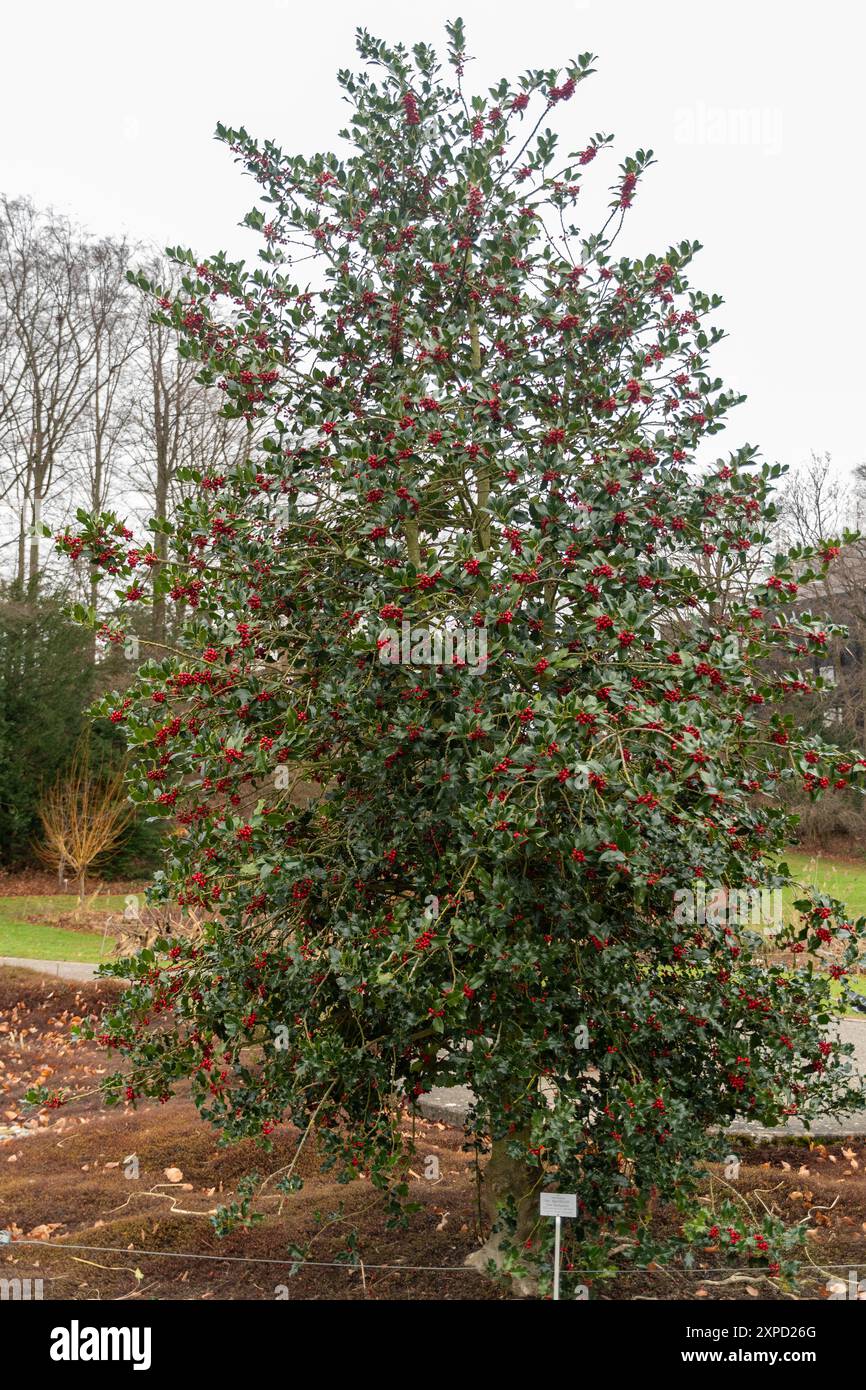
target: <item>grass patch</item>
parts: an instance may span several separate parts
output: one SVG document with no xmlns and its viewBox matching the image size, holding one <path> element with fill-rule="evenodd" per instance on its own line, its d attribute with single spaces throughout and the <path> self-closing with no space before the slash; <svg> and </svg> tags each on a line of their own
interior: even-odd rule
<svg viewBox="0 0 866 1390">
<path fill-rule="evenodd" d="M 73 913 L 80 906 L 77 894 L 51 894 L 49 895 L 26 895 L 0 896 L 0 914 L 27 917 L 33 915 L 57 915 Z M 93 897 L 87 896 L 81 906 L 88 911 L 120 911 L 125 907 L 127 894 L 101 894 Z"/>
<path fill-rule="evenodd" d="M 821 891 L 844 902 L 853 920 L 866 913 L 866 862 L 840 860 L 832 856 L 808 855 L 792 852 L 785 855 L 784 859 L 795 876 L 805 883 L 811 883 Z M 798 895 L 793 890 L 785 890 L 783 898 L 787 911 Z"/>
<path fill-rule="evenodd" d="M 35 959 L 95 963 L 108 959 L 111 955 L 114 939 L 112 935 L 107 936 L 104 941 L 102 936 L 86 932 L 74 932 L 44 924 L 29 923 L 12 920 L 0 913 L 0 956 L 6 956 Z"/>
<path fill-rule="evenodd" d="M 847 982 L 851 990 L 862 996 L 866 996 L 866 976 L 849 976 Z M 839 1010 L 840 1016 L 862 1020 L 866 1019 L 866 1015 L 858 1010 L 848 1008 L 843 1010 Z M 831 981 L 831 995 L 834 1000 L 838 1000 L 842 992 L 842 986 L 836 981 Z"/>
<path fill-rule="evenodd" d="M 89 931 L 75 931 L 46 922 L 32 922 L 25 920 L 31 916 L 49 916 L 57 918 L 74 912 L 79 905 L 75 894 L 0 897 L 0 956 L 11 956 L 34 959 L 97 963 L 111 957 L 114 940 L 112 932 L 104 937 L 101 933 Z M 84 901 L 88 913 L 120 911 L 125 906 L 125 895 L 115 894 Z"/>
</svg>

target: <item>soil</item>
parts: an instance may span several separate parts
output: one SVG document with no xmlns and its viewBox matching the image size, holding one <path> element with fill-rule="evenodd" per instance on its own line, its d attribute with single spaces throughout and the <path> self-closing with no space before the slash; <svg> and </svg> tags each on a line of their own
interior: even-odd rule
<svg viewBox="0 0 866 1390">
<path fill-rule="evenodd" d="M 864 864 L 864 856 L 862 852 L 858 853 L 852 849 L 852 836 L 844 835 L 815 840 L 804 838 L 790 848 L 798 853 L 807 856 L 814 856 L 833 860 L 838 863 L 862 868 Z"/>
<path fill-rule="evenodd" d="M 161 910 L 142 907 L 134 919 L 126 919 L 123 911 L 88 910 L 86 906 L 61 913 L 25 911 L 21 919 L 28 923 L 46 925 L 73 932 L 92 934 L 105 934 L 119 939 L 124 954 L 132 953 L 144 945 L 148 945 L 167 930 L 176 932 L 183 927 L 183 920 L 179 910 L 174 914 L 168 914 Z"/>
<path fill-rule="evenodd" d="M 59 884 L 56 871 L 29 868 L 20 870 L 0 869 L 0 897 L 54 895 L 65 892 L 77 893 L 77 885 L 73 879 L 66 879 L 67 885 L 65 889 Z M 142 893 L 147 882 L 141 879 L 129 880 L 102 880 L 98 876 L 92 879 L 88 878 L 86 893 L 88 897 L 99 889 L 103 893 L 117 894 Z"/>
<path fill-rule="evenodd" d="M 0 1278 L 42 1278 L 45 1298 L 132 1300 L 250 1300 L 259 1299 L 498 1300 L 513 1296 L 462 1265 L 479 1243 L 475 1175 L 459 1129 L 406 1116 L 406 1132 L 414 1128 L 418 1156 L 411 1173 L 410 1198 L 419 1205 L 404 1229 L 388 1230 L 380 1198 L 365 1178 L 342 1186 L 321 1168 L 314 1149 L 305 1149 L 300 1165 L 305 1188 L 291 1196 L 266 1195 L 256 1204 L 268 1219 L 220 1239 L 214 1232 L 209 1213 L 233 1198 L 238 1178 L 253 1170 L 264 1176 L 290 1161 L 297 1135 L 288 1125 L 274 1131 L 275 1151 L 265 1154 L 250 1140 L 223 1148 L 183 1093 L 166 1104 L 106 1109 L 94 1089 L 107 1064 L 102 1048 L 69 1041 L 70 1024 L 114 997 L 119 987 L 111 980 L 77 984 L 5 967 L 0 970 L 0 1227 L 12 1230 L 12 1244 L 0 1246 Z M 808 1252 L 815 1266 L 801 1282 L 798 1297 L 825 1297 L 829 1274 L 846 1279 L 848 1268 L 866 1270 L 866 1142 L 847 1140 L 827 1146 L 792 1140 L 775 1144 L 738 1144 L 742 1162 L 736 1191 L 798 1219 L 809 1218 Z M 635 1271 L 606 1280 L 586 1279 L 591 1299 L 776 1299 L 792 1297 L 756 1269 L 717 1270 L 721 1260 L 709 1250 L 694 1271 Z M 77 1097 L 58 1110 L 30 1111 L 19 1102 L 33 1084 L 73 1089 Z M 316 1237 L 308 1258 L 323 1262 L 292 1275 L 289 1249 Z M 362 1265 L 343 1267 L 346 1234 L 354 1228 Z M 438 1159 L 439 1181 L 425 1179 L 430 1157 Z M 124 1176 L 131 1155 L 139 1161 L 138 1179 Z"/>
</svg>

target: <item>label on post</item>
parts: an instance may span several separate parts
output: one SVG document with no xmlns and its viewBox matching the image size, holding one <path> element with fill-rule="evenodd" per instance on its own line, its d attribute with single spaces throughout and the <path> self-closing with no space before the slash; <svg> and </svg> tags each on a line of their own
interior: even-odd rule
<svg viewBox="0 0 866 1390">
<path fill-rule="evenodd" d="M 577 1214 L 577 1199 L 576 1194 L 572 1194 L 553 1192 L 542 1192 L 540 1196 L 540 1215 L 543 1216 L 576 1218 Z"/>
</svg>

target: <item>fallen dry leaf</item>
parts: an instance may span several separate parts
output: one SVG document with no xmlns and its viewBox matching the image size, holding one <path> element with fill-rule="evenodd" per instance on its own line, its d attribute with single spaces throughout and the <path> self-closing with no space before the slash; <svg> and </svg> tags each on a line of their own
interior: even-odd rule
<svg viewBox="0 0 866 1390">
<path fill-rule="evenodd" d="M 32 1229 L 28 1234 L 28 1239 L 48 1240 L 55 1230 L 59 1230 L 64 1223 L 44 1223 Z"/>
</svg>

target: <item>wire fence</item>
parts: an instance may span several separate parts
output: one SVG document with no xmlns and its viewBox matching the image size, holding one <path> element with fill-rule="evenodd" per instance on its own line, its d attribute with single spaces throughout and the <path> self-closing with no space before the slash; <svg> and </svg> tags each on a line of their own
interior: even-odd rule
<svg viewBox="0 0 866 1390">
<path fill-rule="evenodd" d="M 25 1246 L 64 1251 L 76 1251 L 128 1257 L 146 1256 L 172 1258 L 193 1261 L 209 1261 L 300 1268 L 336 1268 L 346 1272 L 375 1271 L 462 1273 L 477 1275 L 477 1269 L 464 1265 L 432 1265 L 390 1264 L 369 1262 L 356 1255 L 354 1260 L 310 1260 L 305 1258 L 228 1255 L 199 1252 L 94 1246 L 69 1242 L 23 1238 L 0 1240 L 0 1247 L 8 1251 Z M 670 1277 L 691 1277 L 700 1280 L 715 1274 L 737 1274 L 757 1278 L 768 1275 L 761 1269 L 740 1269 L 730 1266 L 688 1269 L 683 1267 L 643 1265 L 614 1266 L 606 1265 L 602 1268 L 566 1266 L 569 1273 L 598 1277 L 627 1274 L 660 1275 Z M 851 1261 L 842 1264 L 824 1265 L 814 1272 L 819 1275 L 832 1270 L 851 1270 Z"/>
</svg>

